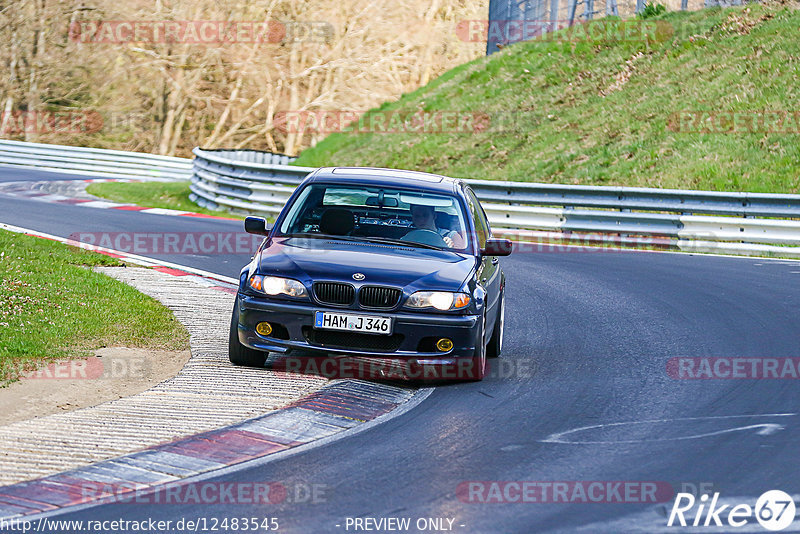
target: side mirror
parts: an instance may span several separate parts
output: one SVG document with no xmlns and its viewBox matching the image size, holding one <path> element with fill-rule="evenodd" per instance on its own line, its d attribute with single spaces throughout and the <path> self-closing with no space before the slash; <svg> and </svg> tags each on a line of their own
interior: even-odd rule
<svg viewBox="0 0 800 534">
<path fill-rule="evenodd" d="M 510 255 L 513 249 L 513 243 L 508 239 L 487 239 L 485 247 L 481 251 L 481 255 L 490 256 L 506 256 Z"/>
<path fill-rule="evenodd" d="M 250 216 L 245 218 L 244 226 L 247 233 L 266 236 L 269 234 L 269 230 L 267 228 L 267 223 L 265 218 L 259 217 L 252 217 Z"/>
</svg>

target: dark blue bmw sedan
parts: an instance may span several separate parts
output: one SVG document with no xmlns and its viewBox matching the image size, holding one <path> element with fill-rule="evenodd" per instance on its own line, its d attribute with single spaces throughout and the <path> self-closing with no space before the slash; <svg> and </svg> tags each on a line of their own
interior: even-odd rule
<svg viewBox="0 0 800 534">
<path fill-rule="evenodd" d="M 437 175 L 408 171 L 366 168 L 322 168 L 309 175 L 293 193 L 270 230 L 263 218 L 247 217 L 245 231 L 266 236 L 250 264 L 243 269 L 231 323 L 228 357 L 235 365 L 264 366 L 268 352 L 305 356 L 324 355 L 398 359 L 414 365 L 455 367 L 457 378 L 480 381 L 486 373 L 486 358 L 499 356 L 503 340 L 505 278 L 497 258 L 511 253 L 511 241 L 493 238 L 485 213 L 473 191 L 462 181 Z"/>
</svg>

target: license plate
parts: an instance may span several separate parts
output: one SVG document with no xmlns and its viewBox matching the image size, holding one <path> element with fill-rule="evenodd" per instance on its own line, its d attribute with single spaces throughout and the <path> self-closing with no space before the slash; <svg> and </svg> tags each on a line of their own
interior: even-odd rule
<svg viewBox="0 0 800 534">
<path fill-rule="evenodd" d="M 392 328 L 392 323 L 390 318 L 386 317 L 351 314 L 335 312 L 328 312 L 316 311 L 314 328 L 381 334 L 391 334 Z"/>
</svg>

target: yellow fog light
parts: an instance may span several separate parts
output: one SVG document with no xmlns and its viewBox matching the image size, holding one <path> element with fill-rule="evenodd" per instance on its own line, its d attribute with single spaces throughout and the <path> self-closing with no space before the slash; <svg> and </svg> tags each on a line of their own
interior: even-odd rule
<svg viewBox="0 0 800 534">
<path fill-rule="evenodd" d="M 439 351 L 446 352 L 453 348 L 453 343 L 450 339 L 446 338 L 442 338 L 437 341 L 436 346 Z"/>
<path fill-rule="evenodd" d="M 257 324 L 256 328 L 256 332 L 260 335 L 265 336 L 269 336 L 272 331 L 271 325 L 267 322 L 262 322 Z"/>
</svg>

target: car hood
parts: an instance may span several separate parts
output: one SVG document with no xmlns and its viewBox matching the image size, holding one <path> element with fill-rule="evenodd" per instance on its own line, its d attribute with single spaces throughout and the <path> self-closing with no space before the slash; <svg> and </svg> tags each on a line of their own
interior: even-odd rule
<svg viewBox="0 0 800 534">
<path fill-rule="evenodd" d="M 476 259 L 468 254 L 411 247 L 405 247 L 364 242 L 354 242 L 320 239 L 287 238 L 273 240 L 261 253 L 258 259 L 258 271 L 262 274 L 269 274 L 299 279 L 305 282 L 320 280 L 338 280 L 367 285 L 373 284 L 400 287 L 408 287 L 412 290 L 433 289 L 454 291 L 459 289 L 476 266 Z M 352 277 L 356 273 L 364 274 L 363 280 L 357 281 Z"/>
</svg>

